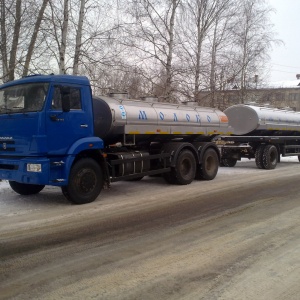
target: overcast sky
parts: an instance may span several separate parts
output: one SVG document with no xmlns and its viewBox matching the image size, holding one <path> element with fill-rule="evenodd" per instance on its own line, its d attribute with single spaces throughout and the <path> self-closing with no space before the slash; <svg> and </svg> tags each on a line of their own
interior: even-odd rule
<svg viewBox="0 0 300 300">
<path fill-rule="evenodd" d="M 274 25 L 274 31 L 278 33 L 277 38 L 283 41 L 285 45 L 279 46 L 275 46 L 271 54 L 270 69 L 270 81 L 275 81 L 296 80 L 296 74 L 300 74 L 300 25 L 299 27 L 300 19 L 300 0 L 268 0 L 270 4 L 276 11 L 272 15 L 271 21 Z"/>
</svg>

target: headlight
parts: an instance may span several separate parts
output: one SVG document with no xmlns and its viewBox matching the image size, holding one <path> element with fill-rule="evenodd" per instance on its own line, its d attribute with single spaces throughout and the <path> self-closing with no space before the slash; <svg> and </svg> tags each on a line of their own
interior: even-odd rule
<svg viewBox="0 0 300 300">
<path fill-rule="evenodd" d="M 42 165 L 40 164 L 33 164 L 29 163 L 28 165 L 27 163 L 27 171 L 30 172 L 42 172 Z"/>
</svg>

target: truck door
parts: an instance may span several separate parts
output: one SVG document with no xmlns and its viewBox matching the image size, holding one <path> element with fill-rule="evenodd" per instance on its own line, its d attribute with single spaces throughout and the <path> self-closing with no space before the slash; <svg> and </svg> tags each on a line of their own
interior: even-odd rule
<svg viewBox="0 0 300 300">
<path fill-rule="evenodd" d="M 53 86 L 50 95 L 51 99 L 51 103 L 48 103 L 48 107 L 46 115 L 46 125 L 47 139 L 48 153 L 51 155 L 64 155 L 73 143 L 81 138 L 91 136 L 93 128 L 92 124 L 93 118 L 88 116 L 90 116 L 91 107 L 90 94 L 86 95 L 86 87 L 84 87 L 73 85 L 64 85 L 64 87 L 69 88 L 70 96 L 70 112 L 63 112 L 62 107 L 62 101 L 61 86 Z M 82 101 L 86 97 L 86 102 Z"/>
</svg>

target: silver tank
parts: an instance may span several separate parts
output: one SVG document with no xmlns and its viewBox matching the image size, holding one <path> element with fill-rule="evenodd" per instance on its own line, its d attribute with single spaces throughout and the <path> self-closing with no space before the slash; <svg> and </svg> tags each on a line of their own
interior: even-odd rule
<svg viewBox="0 0 300 300">
<path fill-rule="evenodd" d="M 228 108 L 223 112 L 227 115 L 229 124 L 232 128 L 233 134 L 238 135 L 243 135 L 251 133 L 256 133 L 268 131 L 277 132 L 287 131 L 290 132 L 300 132 L 300 113 L 298 112 L 288 110 L 265 107 L 255 106 L 250 105 L 238 104 Z"/>
<path fill-rule="evenodd" d="M 188 107 L 185 105 L 181 105 L 165 103 L 154 103 L 136 100 L 124 100 L 103 96 L 93 98 L 94 119 L 95 129 L 95 134 L 110 143 L 121 141 L 124 134 L 133 135 L 144 140 L 145 136 L 170 134 L 173 135 L 189 135 L 194 134 L 207 136 L 221 134 L 229 134 L 228 130 L 228 120 L 225 114 L 217 109 L 199 107 Z"/>
</svg>

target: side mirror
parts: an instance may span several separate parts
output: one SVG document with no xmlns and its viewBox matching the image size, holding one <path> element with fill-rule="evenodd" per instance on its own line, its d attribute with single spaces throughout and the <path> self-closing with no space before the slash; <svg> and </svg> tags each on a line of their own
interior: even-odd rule
<svg viewBox="0 0 300 300">
<path fill-rule="evenodd" d="M 71 107 L 70 100 L 70 95 L 63 95 L 62 98 L 62 108 L 63 112 L 69 112 L 70 110 L 70 105 Z"/>
<path fill-rule="evenodd" d="M 60 86 L 60 90 L 62 103 L 62 108 L 63 112 L 69 112 L 70 110 L 71 103 L 70 102 L 70 87 L 64 86 Z"/>
</svg>

